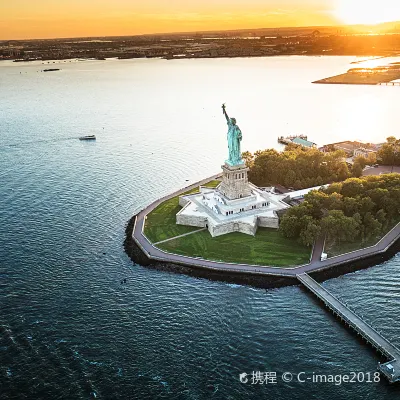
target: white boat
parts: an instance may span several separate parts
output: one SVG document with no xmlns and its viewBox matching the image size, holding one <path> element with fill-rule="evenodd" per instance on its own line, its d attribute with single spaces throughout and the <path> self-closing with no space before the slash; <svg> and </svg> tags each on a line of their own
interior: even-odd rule
<svg viewBox="0 0 400 400">
<path fill-rule="evenodd" d="M 79 137 L 79 140 L 96 140 L 96 136 L 94 135 L 86 135 L 88 136 L 83 136 Z"/>
</svg>

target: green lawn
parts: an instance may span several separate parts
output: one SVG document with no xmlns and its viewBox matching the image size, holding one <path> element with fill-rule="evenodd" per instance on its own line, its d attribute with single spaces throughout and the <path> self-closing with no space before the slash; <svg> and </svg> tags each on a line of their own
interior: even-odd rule
<svg viewBox="0 0 400 400">
<path fill-rule="evenodd" d="M 389 224 L 386 230 L 382 232 L 382 234 L 378 237 L 369 239 L 368 241 L 362 242 L 361 239 L 354 242 L 337 243 L 333 240 L 327 240 L 325 247 L 324 252 L 327 253 L 329 258 L 355 251 L 364 248 L 372 246 L 378 243 L 380 239 L 384 236 L 400 222 L 400 218 L 398 220 Z"/>
<path fill-rule="evenodd" d="M 198 257 L 211 260 L 229 262 L 271 266 L 286 267 L 304 264 L 308 262 L 311 254 L 311 249 L 301 245 L 297 241 L 283 238 L 275 229 L 259 228 L 255 237 L 240 233 L 233 233 L 213 238 L 208 231 L 201 231 L 185 237 L 175 239 L 159 245 L 160 249 L 173 253 L 187 256 Z"/>
<path fill-rule="evenodd" d="M 354 242 L 338 243 L 332 241 L 330 244 L 328 241 L 326 242 L 324 252 L 328 254 L 328 258 L 333 257 L 351 252 L 364 248 L 372 246 L 376 244 L 380 240 L 379 238 L 375 238 L 363 243 L 359 240 Z"/>
<path fill-rule="evenodd" d="M 150 213 L 147 216 L 144 229 L 144 233 L 150 241 L 154 243 L 170 238 L 200 229 L 197 227 L 191 227 L 176 224 L 176 214 L 180 211 L 181 207 L 179 205 L 179 195 L 162 203 Z M 218 186 L 221 182 L 217 180 L 213 180 L 202 186 L 214 187 Z M 198 187 L 183 193 L 186 194 L 190 194 L 198 192 Z"/>
<path fill-rule="evenodd" d="M 285 267 L 304 264 L 309 261 L 311 249 L 300 245 L 297 241 L 284 238 L 279 235 L 277 231 L 273 229 L 259 228 L 255 237 L 239 233 L 233 233 L 214 238 L 213 239 L 208 231 L 202 231 L 158 245 L 160 249 L 174 253 L 188 256 L 205 258 L 210 260 Z M 198 230 L 200 228 L 180 225 L 176 225 L 176 215 L 181 208 L 179 204 L 179 195 L 162 203 L 148 215 L 145 223 L 144 232 L 148 239 L 154 243 Z M 203 186 L 217 187 L 220 181 L 213 180 Z M 198 192 L 198 187 L 184 193 L 189 194 Z"/>
</svg>

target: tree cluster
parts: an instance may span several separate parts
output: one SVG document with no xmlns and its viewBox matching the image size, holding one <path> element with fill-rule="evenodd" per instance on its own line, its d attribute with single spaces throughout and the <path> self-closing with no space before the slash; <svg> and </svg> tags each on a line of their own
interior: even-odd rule
<svg viewBox="0 0 400 400">
<path fill-rule="evenodd" d="M 360 178 L 351 178 L 339 183 L 334 183 L 325 189 L 311 191 L 305 196 L 305 200 L 301 205 L 290 208 L 282 218 L 279 230 L 285 237 L 296 238 L 305 245 L 312 245 L 317 237 L 324 233 L 329 240 L 339 242 L 360 240 L 364 243 L 372 238 L 378 237 L 381 233 L 387 230 L 389 225 L 400 220 L 400 174 L 385 174 L 377 176 L 367 176 Z"/>
<path fill-rule="evenodd" d="M 352 173 L 353 177 L 360 177 L 366 165 L 371 165 L 371 166 L 377 163 L 377 158 L 376 153 L 370 153 L 369 152 L 368 157 L 358 156 L 353 159 Z"/>
<path fill-rule="evenodd" d="M 377 154 L 379 162 L 384 165 L 400 165 L 400 139 L 397 139 L 393 136 L 387 138 L 387 142 L 379 149 Z"/>
<path fill-rule="evenodd" d="M 279 152 L 274 149 L 269 149 L 257 151 L 253 154 L 246 152 L 241 155 L 250 169 L 248 174 L 250 181 L 259 186 L 273 186 L 279 184 L 288 187 L 292 187 L 296 190 L 344 180 L 353 175 L 345 160 L 345 153 L 341 150 L 325 153 L 313 148 L 311 149 L 296 145 L 290 143 L 283 152 Z"/>
</svg>

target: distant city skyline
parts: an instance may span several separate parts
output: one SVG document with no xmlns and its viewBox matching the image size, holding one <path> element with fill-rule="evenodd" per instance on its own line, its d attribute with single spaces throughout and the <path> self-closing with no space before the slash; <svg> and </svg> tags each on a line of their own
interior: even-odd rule
<svg viewBox="0 0 400 400">
<path fill-rule="evenodd" d="M 124 0 L 116 0 L 112 2 L 104 0 L 70 0 L 66 1 L 40 0 L 15 0 L 11 2 L 4 1 L 0 5 L 0 39 L 21 39 L 94 36 L 112 36 L 217 30 L 266 28 L 273 27 L 322 26 L 350 24 L 372 24 L 400 20 L 400 2 L 393 0 L 368 1 L 362 0 L 210 0 L 177 0 L 173 1 L 161 0 L 147 0 L 143 2 Z"/>
</svg>

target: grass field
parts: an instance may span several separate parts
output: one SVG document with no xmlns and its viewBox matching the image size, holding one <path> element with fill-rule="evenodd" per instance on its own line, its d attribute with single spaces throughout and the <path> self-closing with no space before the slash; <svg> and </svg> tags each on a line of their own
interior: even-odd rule
<svg viewBox="0 0 400 400">
<path fill-rule="evenodd" d="M 172 253 L 218 261 L 285 267 L 304 264 L 309 261 L 311 249 L 301 245 L 294 240 L 287 239 L 280 236 L 277 231 L 273 229 L 259 228 L 255 237 L 239 233 L 233 233 L 214 238 L 213 239 L 208 231 L 200 231 L 184 237 L 171 240 L 156 246 L 161 249 Z M 179 204 L 179 195 L 162 203 L 147 216 L 144 229 L 144 233 L 151 242 L 155 243 L 197 230 L 200 228 L 180 225 L 176 225 L 176 215 L 181 208 Z M 216 187 L 221 182 L 217 180 L 213 180 L 203 186 Z M 184 193 L 189 194 L 198 192 L 198 187 Z"/>
<path fill-rule="evenodd" d="M 144 233 L 149 240 L 154 243 L 180 235 L 198 230 L 200 228 L 180 225 L 176 225 L 176 214 L 180 211 L 181 207 L 179 205 L 179 195 L 162 203 L 150 213 L 147 216 L 144 229 Z M 215 187 L 221 182 L 217 180 L 213 180 L 202 186 Z M 198 188 L 195 188 L 184 193 L 185 194 L 189 194 L 198 192 Z"/>
<path fill-rule="evenodd" d="M 328 254 L 328 258 L 333 257 L 351 252 L 364 248 L 372 246 L 376 244 L 380 239 L 376 238 L 365 242 L 357 241 L 353 242 L 339 243 L 326 243 L 326 248 L 325 246 L 324 252 Z"/>
<path fill-rule="evenodd" d="M 287 239 L 280 236 L 276 229 L 259 228 L 255 237 L 240 233 L 233 233 L 213 238 L 208 231 L 201 231 L 185 237 L 175 239 L 157 246 L 162 250 L 186 256 L 199 257 L 210 260 L 258 265 L 286 267 L 304 264 L 308 262 L 311 254 L 311 249 L 301 245 L 294 240 Z"/>
</svg>

